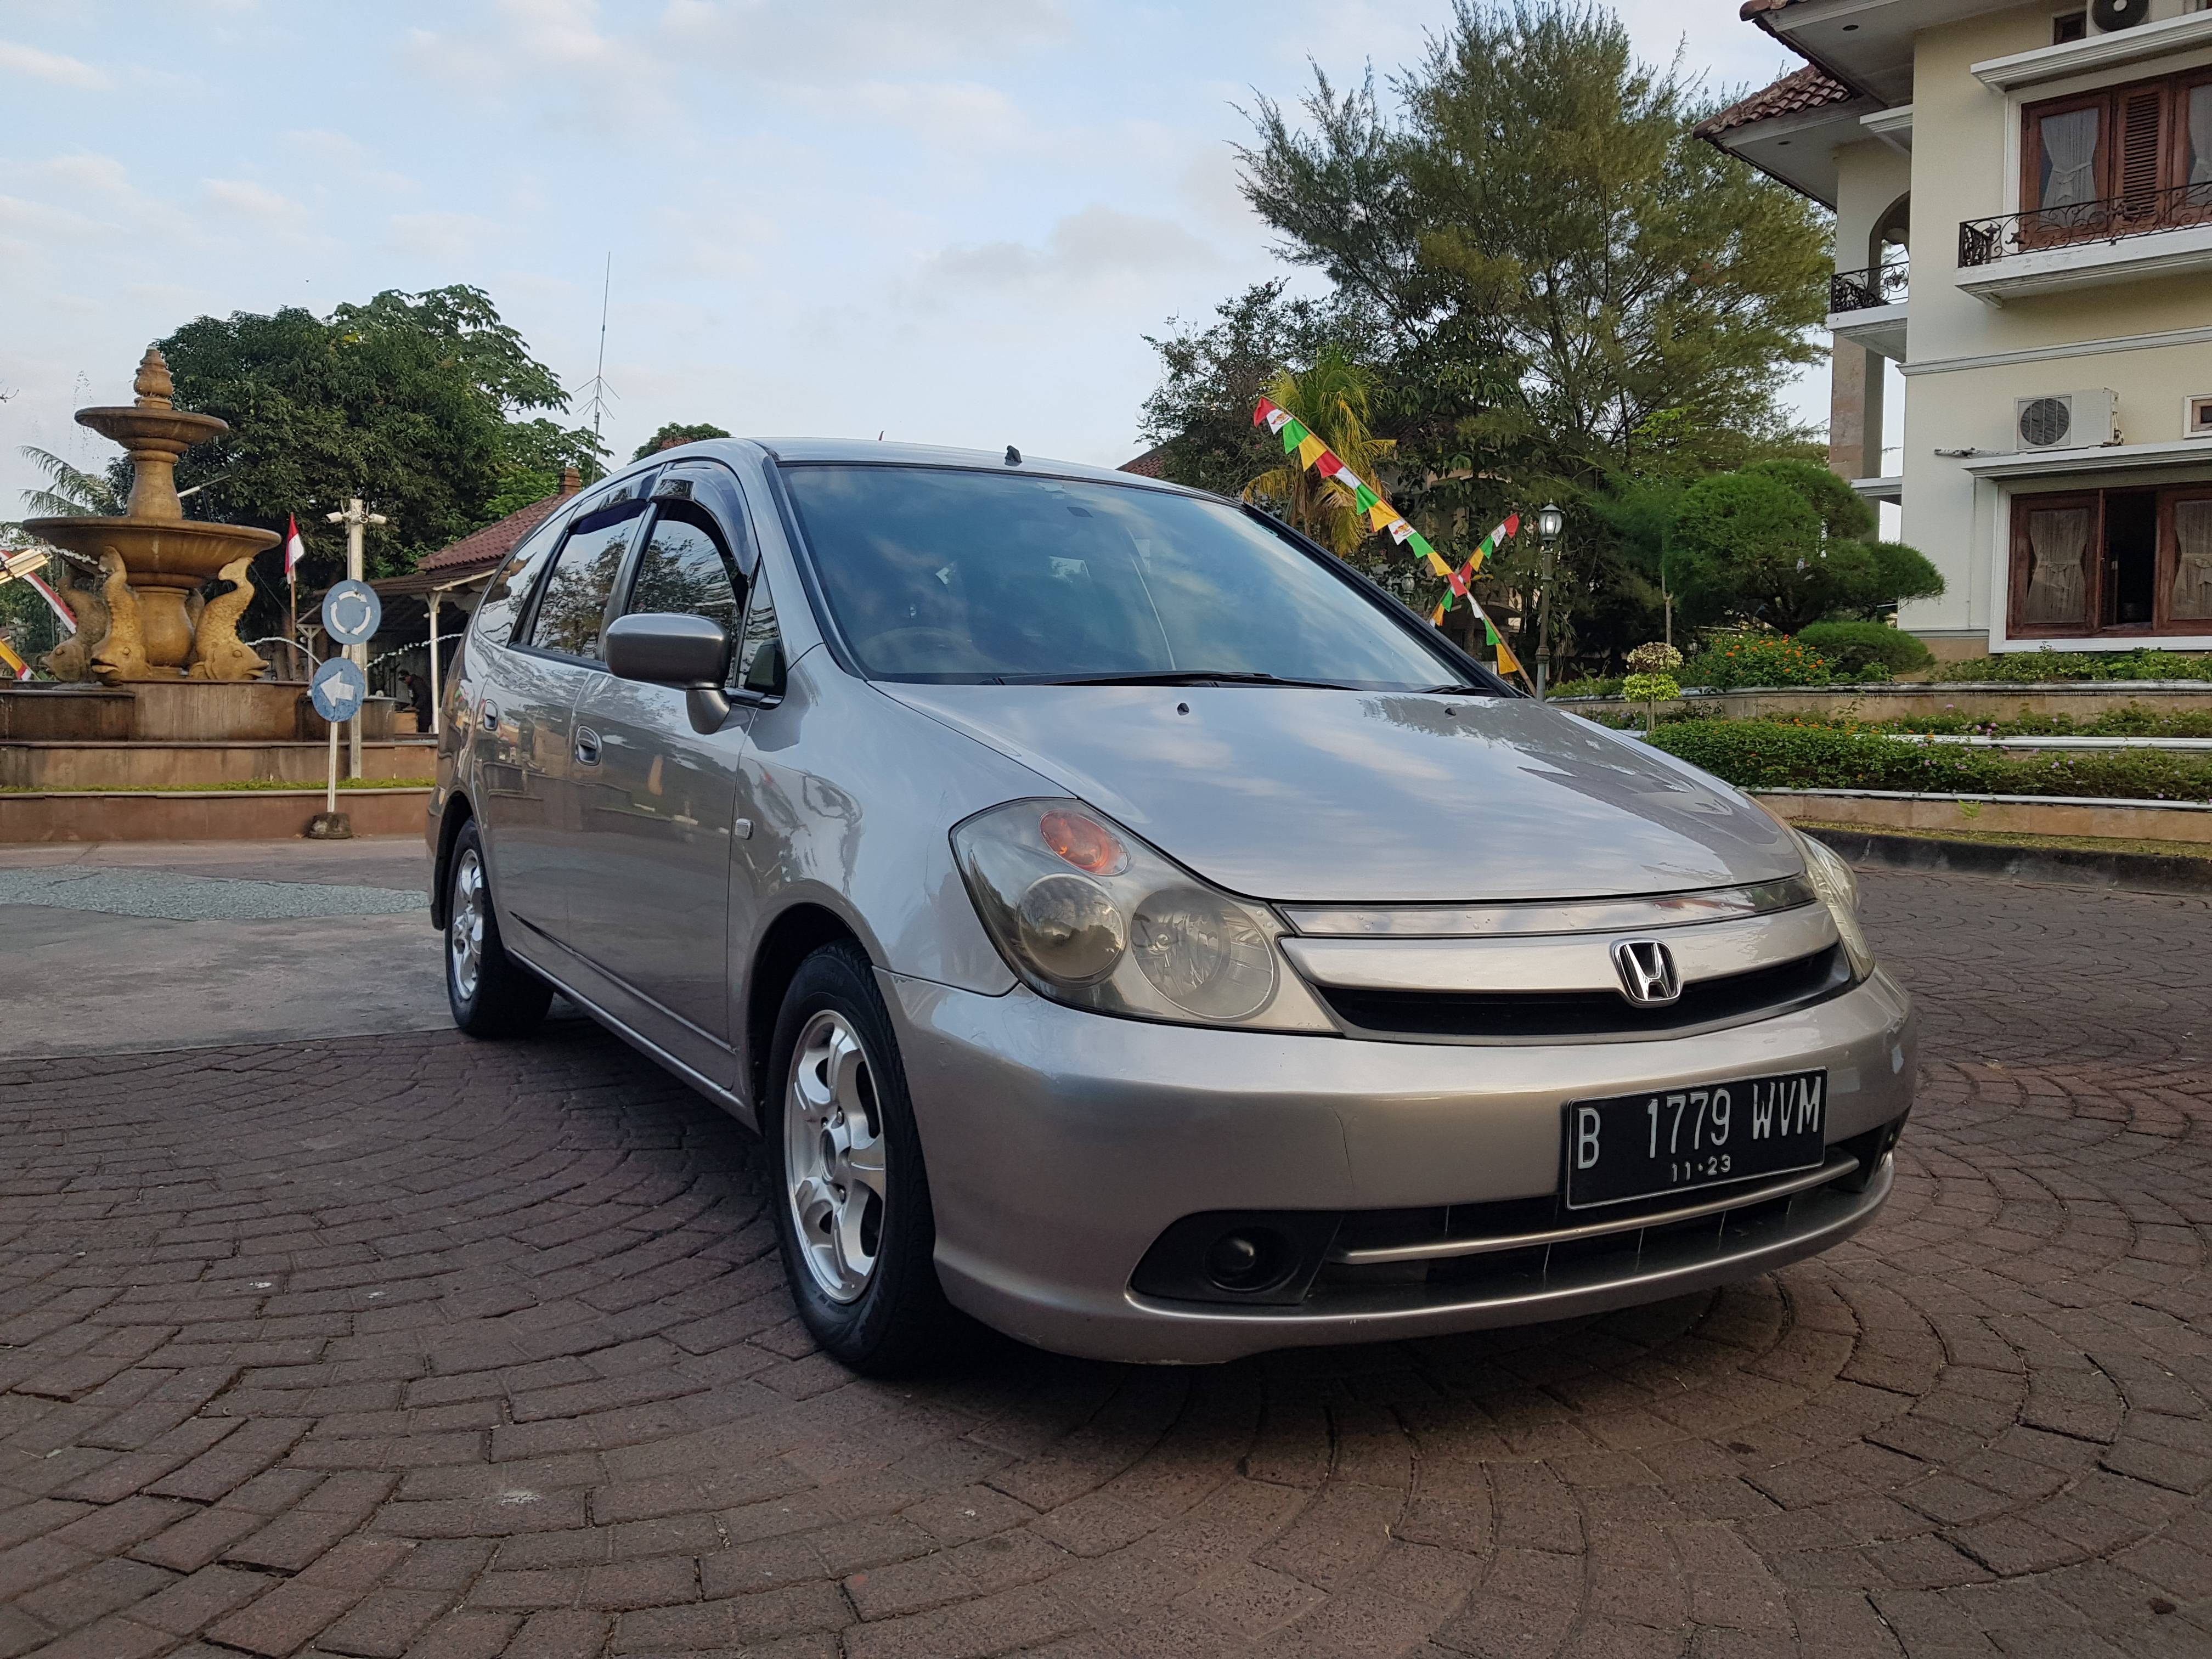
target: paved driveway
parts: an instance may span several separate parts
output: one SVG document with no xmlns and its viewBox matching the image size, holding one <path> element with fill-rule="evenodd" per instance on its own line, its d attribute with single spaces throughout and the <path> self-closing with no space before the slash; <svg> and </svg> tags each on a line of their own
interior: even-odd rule
<svg viewBox="0 0 2212 1659">
<path fill-rule="evenodd" d="M 119 1032 L 105 1055 L 0 1061 L 0 1655 L 332 1654 L 1217 1655 L 2192 1655 L 2212 1654 L 2212 1304 L 2204 1267 L 2212 1231 L 2212 908 L 2197 901 L 1879 874 L 1867 878 L 1878 942 L 1923 1000 L 1926 1083 L 1891 1209 L 1861 1240 L 1771 1278 L 1632 1313 L 1483 1336 L 1275 1356 L 1216 1370 L 1142 1370 L 1062 1360 L 982 1337 L 947 1375 L 897 1386 L 855 1382 L 815 1353 L 788 1314 L 753 1152 L 729 1121 L 579 1022 L 523 1046 L 483 1046 L 430 1030 L 149 1052 Z"/>
</svg>

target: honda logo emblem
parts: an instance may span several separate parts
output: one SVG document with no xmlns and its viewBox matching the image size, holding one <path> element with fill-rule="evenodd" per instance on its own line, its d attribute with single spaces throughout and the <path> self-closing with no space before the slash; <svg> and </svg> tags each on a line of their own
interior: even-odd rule
<svg viewBox="0 0 2212 1659">
<path fill-rule="evenodd" d="M 1672 955 L 1663 944 L 1652 940 L 1627 940 L 1614 944 L 1612 953 L 1627 1001 L 1640 1006 L 1658 1006 L 1675 1002 L 1681 992 L 1681 981 Z"/>
</svg>

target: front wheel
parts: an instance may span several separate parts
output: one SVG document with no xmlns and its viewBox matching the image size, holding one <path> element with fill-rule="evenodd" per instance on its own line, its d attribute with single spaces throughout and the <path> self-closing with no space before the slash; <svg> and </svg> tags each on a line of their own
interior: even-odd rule
<svg viewBox="0 0 2212 1659">
<path fill-rule="evenodd" d="M 783 1190 L 775 1218 L 783 1261 L 800 1318 L 823 1348 L 849 1368 L 871 1375 L 894 1375 L 927 1358 L 951 1316 L 935 1274 L 933 1217 L 902 1066 L 872 968 L 857 947 L 841 943 L 820 948 L 800 964 L 775 1023 L 761 1126 Z"/>
<path fill-rule="evenodd" d="M 472 820 L 462 826 L 455 841 L 448 877 L 445 963 L 449 1003 L 456 1027 L 475 1037 L 501 1037 L 528 1035 L 541 1023 L 551 1001 L 551 986 L 505 951 L 491 899 L 489 873 L 477 824 Z"/>
</svg>

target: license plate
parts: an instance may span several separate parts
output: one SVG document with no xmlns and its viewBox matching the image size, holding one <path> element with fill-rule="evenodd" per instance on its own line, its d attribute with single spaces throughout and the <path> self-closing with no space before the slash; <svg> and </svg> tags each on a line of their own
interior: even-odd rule
<svg viewBox="0 0 2212 1659">
<path fill-rule="evenodd" d="M 1572 1103 L 1565 1108 L 1565 1203 L 1570 1209 L 1598 1206 L 1816 1167 L 1825 1160 L 1825 1072 L 1818 1070 Z"/>
</svg>

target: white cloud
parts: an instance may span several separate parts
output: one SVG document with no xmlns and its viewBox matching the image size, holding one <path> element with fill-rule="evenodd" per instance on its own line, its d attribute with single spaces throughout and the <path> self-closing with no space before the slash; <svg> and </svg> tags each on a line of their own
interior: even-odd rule
<svg viewBox="0 0 2212 1659">
<path fill-rule="evenodd" d="M 426 260 L 458 264 L 476 262 L 495 240 L 503 229 L 497 222 L 473 213 L 460 211 L 432 211 L 391 216 L 387 222 L 389 244 L 402 252 Z"/>
<path fill-rule="evenodd" d="M 201 181 L 203 197 L 211 207 L 230 214 L 275 222 L 305 218 L 307 210 L 301 203 L 261 184 L 244 179 L 205 179 Z"/>
<path fill-rule="evenodd" d="M 690 53 L 714 52 L 722 69 L 792 84 L 839 85 L 855 75 L 905 75 L 957 64 L 968 73 L 1070 42 L 1075 25 L 1059 0 L 845 0 L 836 4 L 798 4 L 787 0 L 671 0 L 660 20 L 660 34 Z"/>
<path fill-rule="evenodd" d="M 16 42 L 0 40 L 0 70 L 24 76 L 52 84 L 84 90 L 106 90 L 112 85 L 110 77 L 101 70 L 77 58 L 45 51 Z"/>
<path fill-rule="evenodd" d="M 27 165 L 24 169 L 26 178 L 49 182 L 66 195 L 81 198 L 87 196 L 121 197 L 131 193 L 128 172 L 123 162 L 112 156 L 90 153 L 77 153 Z"/>
<path fill-rule="evenodd" d="M 928 263 L 931 274 L 943 282 L 964 287 L 1006 287 L 1041 283 L 1068 283 L 1206 269 L 1220 263 L 1216 250 L 1172 220 L 1125 212 L 1103 204 L 1094 204 L 1055 222 L 1041 246 L 1008 240 L 954 246 L 945 250 Z"/>
</svg>

